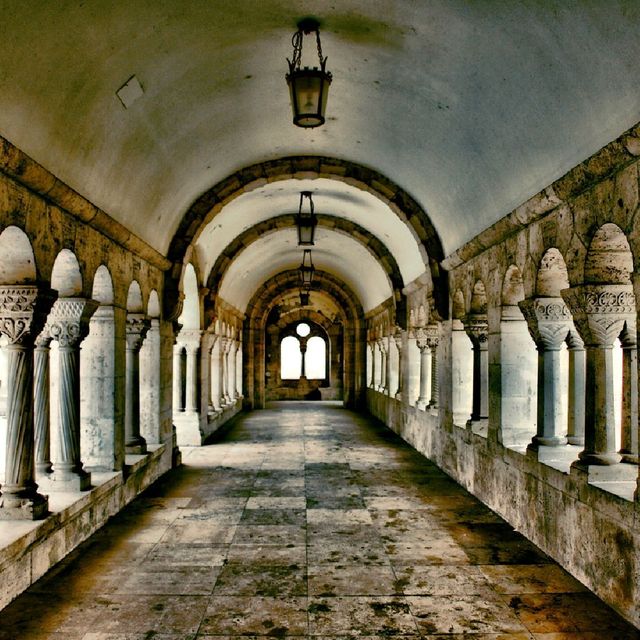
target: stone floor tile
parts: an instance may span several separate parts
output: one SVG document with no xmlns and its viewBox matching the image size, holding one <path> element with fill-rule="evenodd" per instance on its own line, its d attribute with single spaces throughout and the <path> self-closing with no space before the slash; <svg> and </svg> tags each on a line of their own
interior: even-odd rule
<svg viewBox="0 0 640 640">
<path fill-rule="evenodd" d="M 309 564 L 317 565 L 326 564 L 360 564 L 364 566 L 382 564 L 389 564 L 389 560 L 383 546 L 375 540 L 367 542 L 356 542 L 352 544 L 348 542 L 324 542 L 310 543 L 307 549 L 307 557 Z"/>
<path fill-rule="evenodd" d="M 544 564 L 546 565 L 486 565 L 478 567 L 491 583 L 493 588 L 499 593 L 506 594 L 541 593 L 584 592 L 587 588 L 557 565 Z"/>
<path fill-rule="evenodd" d="M 414 635 L 418 630 L 408 604 L 402 597 L 369 597 L 309 598 L 309 633 L 314 636 L 319 635 L 329 636 L 344 635 L 352 636 L 399 635 Z"/>
<path fill-rule="evenodd" d="M 438 634 L 515 633 L 528 631 L 527 629 L 513 612 L 498 597 L 488 594 L 483 596 L 473 595 L 416 596 L 407 596 L 406 599 L 422 634 Z"/>
<path fill-rule="evenodd" d="M 213 591 L 216 580 L 221 570 L 221 566 L 204 567 L 200 566 L 181 567 L 173 565 L 156 565 L 151 569 L 146 565 L 128 575 L 122 576 L 116 592 L 122 594 L 151 595 L 155 594 L 196 595 L 210 595 Z"/>
<path fill-rule="evenodd" d="M 227 562 L 236 564 L 241 563 L 271 565 L 276 565 L 305 564 L 307 560 L 307 551 L 304 544 L 297 544 L 289 543 L 278 545 L 254 544 L 233 544 L 229 546 L 227 557 Z"/>
<path fill-rule="evenodd" d="M 168 565 L 178 567 L 188 566 L 207 567 L 222 566 L 227 560 L 229 545 L 187 544 L 157 543 L 144 560 L 145 568 L 151 568 L 155 565 Z"/>
<path fill-rule="evenodd" d="M 272 637 L 295 636 L 306 635 L 308 630 L 307 613 L 307 598 L 277 598 L 222 596 L 213 596 L 210 600 L 198 632 L 204 635 L 267 635 Z"/>
<path fill-rule="evenodd" d="M 155 595 L 123 595 L 101 598 L 102 609 L 100 613 L 99 628 L 105 632 L 122 633 L 147 633 L 149 637 L 153 638 L 155 633 L 191 634 L 196 633 L 206 610 L 209 600 L 209 596 Z"/>
<path fill-rule="evenodd" d="M 243 563 L 244 564 L 228 564 L 222 569 L 212 595 L 219 596 L 225 595 L 244 596 L 278 597 L 307 596 L 306 568 L 297 564 L 274 566 L 259 565 Z"/>
<path fill-rule="evenodd" d="M 366 504 L 367 508 L 378 510 L 406 510 L 431 509 L 431 506 L 426 501 L 419 498 L 415 498 L 411 499 L 406 497 L 395 496 L 387 497 L 366 497 L 364 500 Z"/>
<path fill-rule="evenodd" d="M 385 543 L 384 548 L 392 564 L 397 565 L 413 564 L 420 565 L 445 564 L 449 565 L 460 564 L 470 564 L 468 556 L 462 548 L 453 541 L 445 538 L 433 540 L 428 543 Z"/>
<path fill-rule="evenodd" d="M 236 525 L 219 525 L 215 523 L 188 520 L 184 520 L 169 527 L 159 542 L 175 544 L 187 544 L 191 543 L 202 544 L 228 544 L 233 540 L 237 527 Z"/>
<path fill-rule="evenodd" d="M 308 570 L 308 583 L 309 595 L 319 597 L 352 596 L 391 596 L 402 593 L 396 587 L 395 575 L 390 565 L 369 565 L 365 571 L 360 565 L 337 565 L 309 565 Z"/>
<path fill-rule="evenodd" d="M 396 587 L 399 593 L 406 595 L 484 595 L 492 589 L 490 584 L 478 567 L 467 565 L 408 565 L 404 566 L 394 565 L 394 569 L 396 577 Z"/>
<path fill-rule="evenodd" d="M 245 509 L 240 522 L 241 525 L 293 525 L 304 526 L 306 523 L 306 511 L 304 508 L 300 509 L 263 509 Z"/>
<path fill-rule="evenodd" d="M 309 509 L 307 515 L 307 525 L 326 524 L 330 526 L 353 525 L 369 525 L 373 524 L 370 512 L 365 509 Z"/>
<path fill-rule="evenodd" d="M 298 525 L 241 525 L 237 527 L 233 540 L 233 544 L 275 545 L 284 545 L 288 544 L 301 545 L 305 545 L 306 533 L 306 527 Z"/>
<path fill-rule="evenodd" d="M 329 494 L 321 495 L 307 496 L 306 505 L 308 509 L 318 509 L 357 510 L 365 508 L 365 504 L 361 496 L 334 496 Z"/>
<path fill-rule="evenodd" d="M 246 509 L 306 509 L 306 499 L 304 496 L 296 497 L 281 497 L 259 496 L 251 496 L 246 504 Z"/>
<path fill-rule="evenodd" d="M 551 559 L 533 544 L 523 538 L 516 541 L 503 542 L 497 540 L 479 547 L 462 547 L 468 558 L 470 564 L 485 565 L 497 565 L 501 564 L 505 565 L 512 564 L 517 565 L 534 564 L 545 564 L 552 563 Z"/>
<path fill-rule="evenodd" d="M 149 633 L 119 633 L 97 632 L 91 632 L 82 636 L 81 640 L 150 640 L 151 637 L 154 640 L 196 640 L 196 634 L 189 633 L 187 634 L 169 634 L 161 633 L 150 636 Z M 55 640 L 53 637 L 51 640 Z"/>
</svg>

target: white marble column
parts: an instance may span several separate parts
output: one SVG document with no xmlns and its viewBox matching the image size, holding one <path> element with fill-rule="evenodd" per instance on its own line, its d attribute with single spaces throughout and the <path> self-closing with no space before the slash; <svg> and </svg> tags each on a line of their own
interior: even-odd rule
<svg viewBox="0 0 640 640">
<path fill-rule="evenodd" d="M 221 387 L 222 383 L 221 378 L 221 368 L 222 364 L 221 353 L 221 340 L 220 336 L 214 335 L 214 342 L 212 347 L 210 367 L 211 395 L 212 404 L 214 411 L 218 412 L 222 410 L 221 401 L 222 396 L 221 391 Z"/>
<path fill-rule="evenodd" d="M 572 314 L 576 328 L 584 342 L 586 351 L 585 418 L 585 449 L 579 454 L 580 462 L 578 466 L 601 465 L 611 465 L 619 463 L 623 459 L 616 446 L 616 432 L 614 398 L 613 344 L 622 332 L 626 323 L 635 323 L 635 296 L 630 285 L 584 285 L 563 290 L 561 294 Z"/>
<path fill-rule="evenodd" d="M 85 471 L 81 460 L 80 437 L 80 345 L 89 330 L 89 319 L 99 305 L 95 300 L 77 298 L 60 298 L 54 304 L 47 320 L 46 329 L 53 340 L 58 341 L 58 444 L 53 463 L 53 471 L 45 486 L 50 491 L 82 491 L 91 487 L 91 475 Z"/>
<path fill-rule="evenodd" d="M 228 358 L 229 362 L 229 392 L 230 402 L 234 403 L 237 398 L 236 383 L 236 364 L 237 342 L 235 339 L 231 339 Z"/>
<path fill-rule="evenodd" d="M 386 347 L 387 347 L 385 338 L 378 338 L 378 344 L 380 352 L 380 383 L 378 391 L 382 393 L 385 393 L 387 389 L 388 372 L 387 368 L 388 366 L 387 351 Z"/>
<path fill-rule="evenodd" d="M 201 333 L 199 330 L 189 330 L 191 331 L 181 333 L 181 338 L 185 345 L 186 353 L 186 383 L 185 406 L 185 412 L 191 414 L 198 413 L 198 405 L 197 401 L 198 395 L 198 353 L 200 349 Z"/>
<path fill-rule="evenodd" d="M 7 385 L 5 481 L 0 499 L 0 519 L 26 519 L 33 520 L 45 517 L 48 512 L 48 498 L 38 493 L 34 475 L 33 369 L 34 357 L 33 350 L 35 338 L 41 331 L 56 294 L 35 285 L 2 285 L 0 289 L 0 333 L 8 338 L 8 344 L 4 347 L 7 357 Z"/>
<path fill-rule="evenodd" d="M 160 417 L 162 413 L 161 400 L 161 370 L 162 366 L 161 355 L 161 345 L 160 322 L 159 318 L 151 318 L 148 331 L 140 353 L 141 381 L 141 388 L 140 393 L 141 397 L 140 406 L 141 434 L 148 444 L 158 444 L 162 442 L 161 433 L 161 422 Z"/>
<path fill-rule="evenodd" d="M 570 445 L 584 446 L 585 420 L 585 354 L 584 343 L 575 329 L 571 333 L 568 340 L 569 356 L 569 384 L 567 440 Z"/>
<path fill-rule="evenodd" d="M 567 306 L 561 298 L 549 297 L 539 297 L 522 301 L 520 305 L 538 352 L 537 432 L 527 449 L 537 451 L 540 445 L 547 446 L 561 446 L 567 444 L 567 424 L 563 421 L 561 392 L 562 388 L 561 363 L 560 358 L 562 346 L 572 330 L 571 315 Z"/>
<path fill-rule="evenodd" d="M 179 342 L 173 346 L 172 376 L 173 380 L 172 385 L 172 393 L 173 415 L 184 411 L 184 408 L 182 400 L 182 390 L 183 386 L 182 373 L 182 354 L 184 350 L 184 345 Z"/>
<path fill-rule="evenodd" d="M 221 337 L 221 402 L 223 407 L 229 405 L 228 380 L 228 362 L 229 342 L 229 338 L 225 337 Z"/>
<path fill-rule="evenodd" d="M 440 328 L 439 324 L 434 323 L 426 326 L 426 338 L 429 348 L 431 361 L 430 372 L 430 385 L 431 383 L 429 407 L 436 408 L 439 406 L 439 377 L 438 354 L 438 348 L 440 337 Z"/>
<path fill-rule="evenodd" d="M 429 381 L 430 375 L 431 355 L 426 331 L 423 327 L 416 330 L 416 343 L 420 353 L 420 370 L 419 397 L 417 398 L 416 405 L 419 409 L 424 410 L 429 403 L 429 396 L 430 386 Z"/>
<path fill-rule="evenodd" d="M 638 444 L 638 383 L 637 334 L 635 324 L 630 327 L 627 323 L 620 337 L 623 353 L 622 415 L 621 424 L 622 428 L 620 453 L 624 462 L 635 464 L 640 463 Z"/>
<path fill-rule="evenodd" d="M 129 313 L 126 319 L 126 355 L 125 432 L 125 451 L 130 454 L 142 454 L 147 452 L 146 442 L 140 432 L 140 351 L 151 322 L 142 314 Z"/>
<path fill-rule="evenodd" d="M 236 365 L 235 386 L 236 398 L 241 399 L 243 396 L 242 388 L 243 368 L 243 344 L 241 340 L 237 340 L 236 343 L 236 356 L 235 361 Z"/>
<path fill-rule="evenodd" d="M 376 345 L 375 341 L 371 341 L 369 344 L 371 351 L 371 361 L 370 384 L 370 388 L 374 389 L 376 382 L 376 365 L 375 367 L 376 359 Z"/>
<path fill-rule="evenodd" d="M 471 421 L 475 422 L 488 419 L 488 326 L 486 314 L 471 314 L 465 318 L 464 324 L 465 329 L 472 343 L 473 359 L 473 396 Z"/>
<path fill-rule="evenodd" d="M 43 332 L 36 339 L 34 353 L 34 420 L 35 442 L 35 470 L 37 476 L 50 474 L 52 470 L 50 444 L 51 440 L 50 425 L 50 346 L 51 338 L 48 334 Z"/>
<path fill-rule="evenodd" d="M 403 357 L 403 332 L 401 329 L 397 328 L 393 335 L 393 340 L 398 353 L 398 379 L 397 387 L 395 394 L 396 399 L 400 399 L 402 398 L 404 382 Z"/>
</svg>

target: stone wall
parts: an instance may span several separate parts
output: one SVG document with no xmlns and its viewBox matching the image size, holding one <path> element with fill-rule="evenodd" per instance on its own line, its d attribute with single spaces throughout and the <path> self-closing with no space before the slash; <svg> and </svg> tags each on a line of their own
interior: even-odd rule
<svg viewBox="0 0 640 640">
<path fill-rule="evenodd" d="M 443 261 L 449 272 L 450 314 L 446 321 L 433 314 L 410 327 L 404 342 L 419 341 L 425 323 L 437 323 L 440 335 L 437 349 L 439 389 L 439 406 L 423 409 L 411 405 L 406 394 L 395 397 L 370 387 L 366 397 L 369 411 L 513 525 L 630 621 L 640 627 L 640 501 L 636 487 L 638 481 L 637 368 L 635 354 L 628 361 L 634 367 L 623 375 L 621 397 L 616 396 L 611 377 L 609 356 L 618 335 L 624 359 L 626 339 L 630 355 L 635 353 L 636 318 L 640 299 L 639 167 L 640 129 L 635 127 Z M 573 351 L 587 352 L 586 384 L 554 418 L 548 408 L 556 392 L 569 397 L 579 376 L 553 364 L 558 353 L 571 362 Z M 460 389 L 466 378 L 468 395 L 487 393 L 487 416 L 476 415 L 460 402 Z M 618 432 L 615 448 L 600 438 L 613 438 L 613 414 L 603 417 L 601 409 L 613 401 L 622 404 L 622 436 Z M 571 420 L 580 415 L 577 399 L 582 403 L 582 418 L 586 436 L 571 438 Z M 429 294 L 414 286 L 406 291 L 412 312 Z M 625 435 L 625 403 L 632 394 L 630 428 Z M 557 313 L 531 314 L 529 309 L 543 303 Z M 544 430 L 561 420 L 564 431 L 550 435 Z M 570 379 L 568 387 L 552 381 L 550 372 Z M 460 361 L 466 359 L 476 367 L 472 374 L 461 370 Z M 407 357 L 403 360 L 405 380 L 413 374 Z M 557 329 L 561 340 L 553 342 L 545 329 Z M 624 455 L 627 436 L 632 442 L 633 455 Z M 576 291 L 590 294 L 575 304 Z M 536 362 L 539 358 L 542 374 L 536 381 Z M 596 337 L 594 327 L 605 329 Z"/>
</svg>

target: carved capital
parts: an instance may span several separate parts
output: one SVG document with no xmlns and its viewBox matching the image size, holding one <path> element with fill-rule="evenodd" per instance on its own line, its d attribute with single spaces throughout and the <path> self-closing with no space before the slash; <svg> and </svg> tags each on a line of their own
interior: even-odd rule
<svg viewBox="0 0 640 640">
<path fill-rule="evenodd" d="M 464 327 L 475 348 L 481 348 L 486 347 L 488 336 L 488 320 L 486 314 L 469 314 L 464 319 Z"/>
<path fill-rule="evenodd" d="M 146 335 L 151 325 L 150 321 L 144 314 L 134 313 L 128 313 L 126 320 L 126 341 L 127 349 L 135 351 L 139 351 L 142 345 Z"/>
<path fill-rule="evenodd" d="M 438 346 L 440 338 L 440 325 L 437 323 L 433 323 L 426 326 L 425 330 L 427 343 L 430 349 L 435 350 Z"/>
<path fill-rule="evenodd" d="M 400 350 L 401 353 L 402 348 L 404 331 L 398 327 L 395 331 L 393 335 L 393 338 L 396 346 L 399 352 Z"/>
<path fill-rule="evenodd" d="M 77 347 L 89 332 L 89 320 L 98 306 L 98 302 L 90 299 L 76 298 L 59 298 L 54 304 L 48 317 L 46 325 L 46 329 L 52 339 L 58 342 L 60 347 Z"/>
<path fill-rule="evenodd" d="M 563 290 L 561 294 L 572 313 L 576 327 L 587 346 L 598 346 L 611 347 L 615 340 L 619 337 L 626 325 L 635 326 L 636 315 L 635 308 L 635 298 L 631 284 L 617 284 L 615 285 L 584 285 Z"/>
<path fill-rule="evenodd" d="M 45 324 L 47 315 L 56 297 L 56 293 L 51 290 L 42 288 L 37 285 L 1 285 L 0 290 L 0 333 L 8 338 L 10 344 L 18 344 L 33 343 Z"/>
<path fill-rule="evenodd" d="M 185 347 L 188 352 L 195 353 L 200 347 L 202 335 L 202 331 L 198 329 L 182 329 L 177 338 L 177 343 Z"/>
<path fill-rule="evenodd" d="M 425 328 L 421 327 L 416 329 L 415 334 L 416 344 L 421 352 L 429 347 L 429 342 L 427 332 Z"/>
<path fill-rule="evenodd" d="M 377 342 L 379 347 L 381 351 L 382 352 L 386 354 L 388 346 L 386 338 L 378 338 Z"/>
<path fill-rule="evenodd" d="M 546 351 L 559 350 L 572 329 L 572 320 L 570 311 L 563 299 L 558 297 L 538 297 L 525 300 L 519 303 L 521 309 L 526 320 L 531 336 L 538 347 Z"/>
</svg>

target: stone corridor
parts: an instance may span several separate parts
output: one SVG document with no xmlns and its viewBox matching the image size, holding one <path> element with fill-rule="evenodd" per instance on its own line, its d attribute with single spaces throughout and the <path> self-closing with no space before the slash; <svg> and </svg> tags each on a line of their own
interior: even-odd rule
<svg viewBox="0 0 640 640">
<path fill-rule="evenodd" d="M 184 466 L 168 474 L 0 614 L 0 640 L 189 640 L 238 636 L 401 636 L 487 640 L 632 639 L 640 634 L 503 521 L 379 423 L 330 403 L 282 403 L 239 417 L 221 440 L 208 446 L 183 449 Z"/>
</svg>

